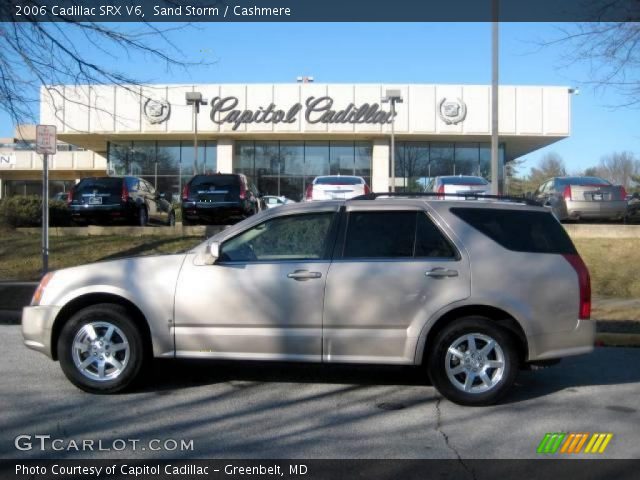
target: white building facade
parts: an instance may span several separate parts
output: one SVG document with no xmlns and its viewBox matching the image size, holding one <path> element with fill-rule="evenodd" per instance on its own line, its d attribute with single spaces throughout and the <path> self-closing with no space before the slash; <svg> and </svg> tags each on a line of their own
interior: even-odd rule
<svg viewBox="0 0 640 480">
<path fill-rule="evenodd" d="M 40 123 L 57 126 L 58 139 L 87 151 L 61 152 L 52 159 L 52 178 L 70 181 L 86 175 L 137 175 L 149 180 L 161 191 L 178 196 L 180 186 L 194 174 L 213 172 L 246 174 L 264 194 L 283 195 L 299 201 L 306 185 L 318 174 L 352 174 L 364 176 L 374 191 L 388 191 L 391 179 L 389 146 L 392 121 L 394 125 L 396 144 L 396 190 L 422 189 L 429 179 L 438 175 L 463 174 L 490 176 L 491 91 L 487 85 L 369 84 L 298 84 L 227 84 L 123 86 L 74 86 L 42 87 Z M 570 132 L 571 94 L 566 86 L 501 86 L 499 92 L 500 165 L 568 136 Z M 36 179 L 41 162 L 35 153 L 27 152 L 11 166 L 0 164 L 0 179 L 6 184 L 21 177 Z M 195 125 L 192 106 L 185 104 L 186 92 L 200 92 L 207 101 L 197 116 L 197 159 L 194 148 Z M 396 105 L 396 116 L 392 119 L 387 104 L 380 102 L 388 89 L 399 90 L 404 101 Z"/>
</svg>

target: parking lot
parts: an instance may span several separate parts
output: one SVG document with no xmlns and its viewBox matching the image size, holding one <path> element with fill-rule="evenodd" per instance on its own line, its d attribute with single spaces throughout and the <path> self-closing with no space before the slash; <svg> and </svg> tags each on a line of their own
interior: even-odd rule
<svg viewBox="0 0 640 480">
<path fill-rule="evenodd" d="M 599 348 L 591 355 L 567 359 L 555 367 L 520 373 L 515 390 L 501 405 L 485 408 L 460 407 L 440 398 L 432 387 L 425 384 L 422 370 L 409 368 L 266 364 L 157 361 L 144 384 L 134 392 L 112 396 L 94 396 L 77 390 L 64 377 L 57 363 L 23 347 L 19 326 L 0 326 L 0 348 L 4 354 L 0 369 L 3 395 L 0 422 L 3 426 L 0 454 L 2 458 L 411 458 L 535 458 L 538 445 L 546 432 L 612 432 L 614 436 L 605 453 L 606 458 L 636 458 L 640 457 L 638 395 L 640 383 L 640 349 Z M 52 439 L 63 438 L 62 451 L 40 450 L 40 443 L 34 440 L 32 449 L 18 452 L 13 440 L 20 435 L 50 435 Z M 152 450 L 148 445 L 162 446 L 165 440 L 192 441 L 193 449 Z M 69 441 L 94 440 L 94 451 L 66 450 Z M 138 439 L 137 450 L 112 448 L 115 439 Z M 96 451 L 100 440 L 104 451 Z M 161 443 L 148 443 L 157 438 Z"/>
</svg>

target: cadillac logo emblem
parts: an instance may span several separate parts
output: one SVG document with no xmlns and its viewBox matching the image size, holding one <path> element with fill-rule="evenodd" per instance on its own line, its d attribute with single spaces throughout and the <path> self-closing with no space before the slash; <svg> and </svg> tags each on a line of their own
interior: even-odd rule
<svg viewBox="0 0 640 480">
<path fill-rule="evenodd" d="M 445 97 L 440 100 L 438 109 L 439 115 L 443 122 L 449 125 L 454 124 L 454 125 L 464 121 L 467 111 L 466 105 L 462 99 L 458 98 L 454 100 L 449 100 Z"/>
<path fill-rule="evenodd" d="M 170 103 L 167 101 L 158 99 L 148 98 L 145 103 L 143 111 L 145 117 L 149 123 L 153 124 L 157 124 L 161 123 L 165 121 L 169 118 L 170 112 Z"/>
</svg>

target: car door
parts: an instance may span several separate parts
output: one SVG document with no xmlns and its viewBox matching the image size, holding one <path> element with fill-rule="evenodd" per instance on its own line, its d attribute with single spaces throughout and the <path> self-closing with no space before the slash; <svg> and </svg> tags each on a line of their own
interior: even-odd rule
<svg viewBox="0 0 640 480">
<path fill-rule="evenodd" d="M 221 242 L 219 259 L 212 265 L 204 265 L 193 255 L 187 257 L 177 282 L 175 308 L 175 340 L 177 356 L 200 356 L 220 358 L 321 361 L 322 315 L 325 284 L 335 235 L 337 207 L 328 206 L 308 213 L 298 213 L 272 217 Z"/>
<path fill-rule="evenodd" d="M 323 325 L 323 362 L 349 362 L 410 364 L 414 362 L 418 336 L 425 325 L 436 312 L 453 302 L 467 298 L 470 294 L 469 262 L 464 249 L 458 247 L 424 210 L 402 207 L 386 210 L 374 210 L 365 206 L 352 205 L 347 207 L 347 215 L 340 228 L 339 241 L 327 279 Z"/>
</svg>

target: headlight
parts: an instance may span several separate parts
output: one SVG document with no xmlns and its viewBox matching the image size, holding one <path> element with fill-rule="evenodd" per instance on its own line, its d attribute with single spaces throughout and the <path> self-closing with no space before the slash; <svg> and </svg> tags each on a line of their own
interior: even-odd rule
<svg viewBox="0 0 640 480">
<path fill-rule="evenodd" d="M 32 306 L 39 305 L 41 299 L 45 289 L 47 285 L 53 276 L 55 272 L 49 272 L 42 278 L 32 298 L 31 304 Z"/>
</svg>

